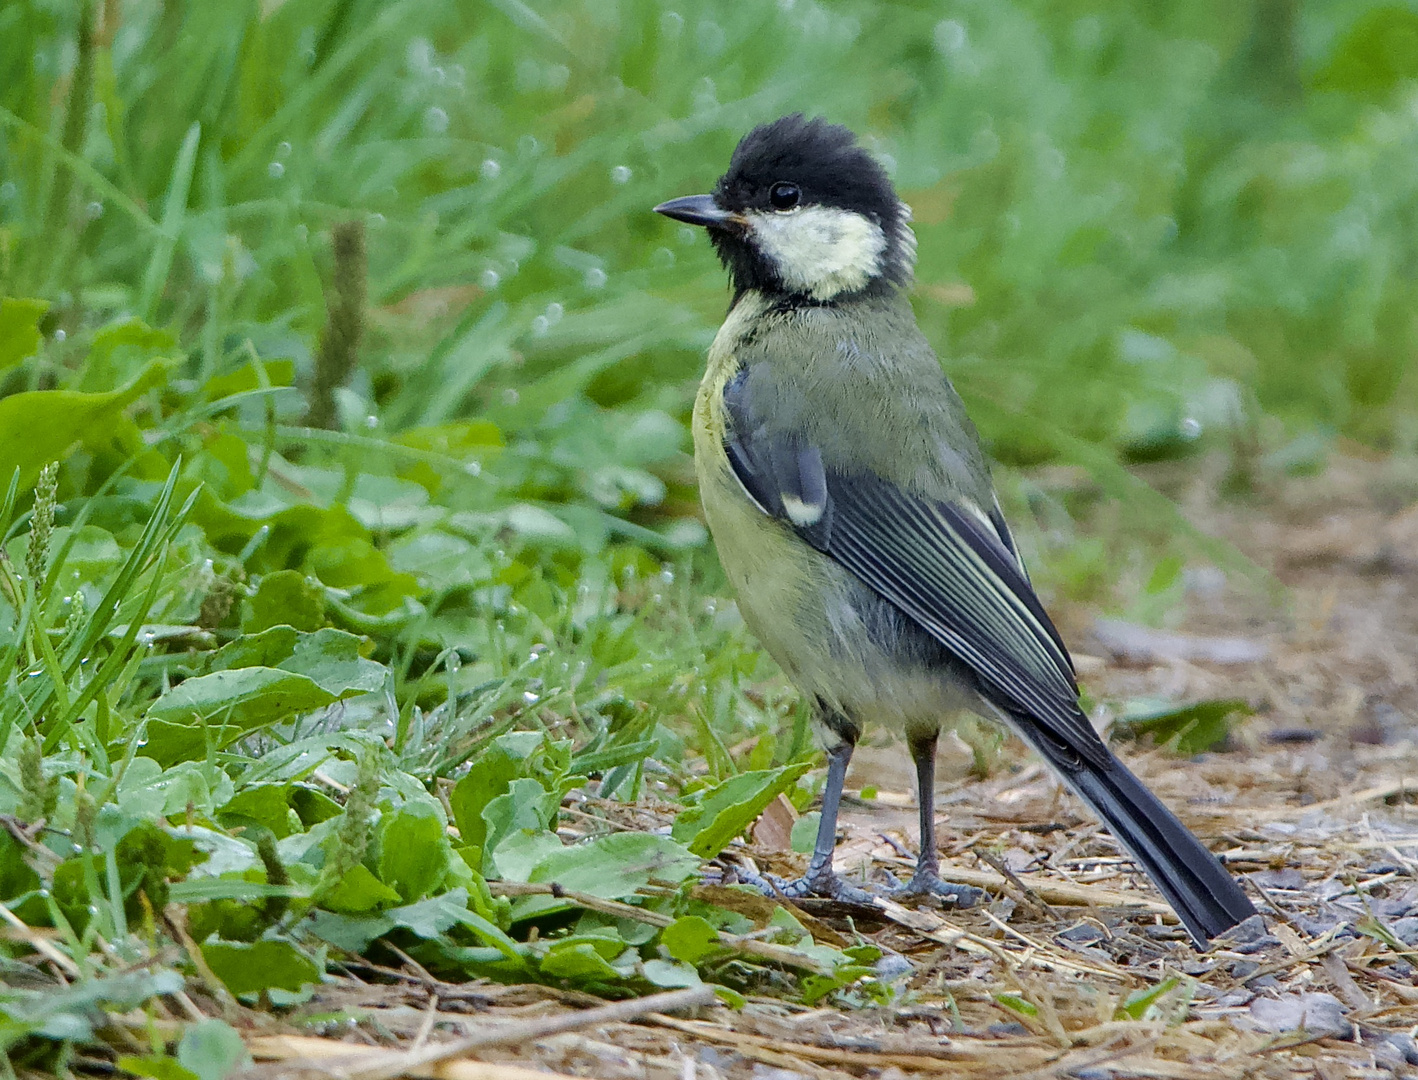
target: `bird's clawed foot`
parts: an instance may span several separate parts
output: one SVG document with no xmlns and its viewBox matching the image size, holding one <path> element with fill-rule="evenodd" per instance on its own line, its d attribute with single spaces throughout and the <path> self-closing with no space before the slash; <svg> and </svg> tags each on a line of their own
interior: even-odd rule
<svg viewBox="0 0 1418 1080">
<path fill-rule="evenodd" d="M 779 896 L 792 900 L 808 897 L 820 897 L 843 903 L 863 905 L 873 905 L 874 899 L 873 894 L 845 882 L 829 867 L 821 870 L 810 868 L 808 873 L 798 878 L 786 880 L 775 875 L 752 873 L 739 868 L 735 871 L 739 880 L 758 889 L 770 898 Z"/>
<path fill-rule="evenodd" d="M 784 879 L 772 874 L 761 874 L 738 867 L 734 872 L 739 881 L 753 886 L 769 897 L 781 897 L 791 900 L 813 897 L 829 899 L 842 903 L 872 906 L 880 895 L 895 900 L 925 897 L 933 897 L 947 906 L 961 909 L 975 906 L 987 897 L 985 891 L 971 886 L 947 882 L 933 870 L 918 870 L 908 882 L 900 884 L 888 875 L 894 886 L 886 890 L 877 885 L 866 889 L 844 882 L 830 867 L 819 870 L 812 868 L 804 876 L 794 879 Z"/>
<path fill-rule="evenodd" d="M 918 869 L 911 879 L 891 892 L 891 898 L 897 900 L 908 898 L 929 896 L 937 898 L 947 905 L 957 908 L 970 908 L 981 902 L 986 896 L 984 890 L 966 885 L 951 883 L 942 879 L 936 871 L 928 869 Z"/>
</svg>

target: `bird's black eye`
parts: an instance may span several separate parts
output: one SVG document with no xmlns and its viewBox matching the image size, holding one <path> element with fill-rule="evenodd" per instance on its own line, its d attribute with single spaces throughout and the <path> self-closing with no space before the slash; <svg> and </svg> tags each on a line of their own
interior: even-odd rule
<svg viewBox="0 0 1418 1080">
<path fill-rule="evenodd" d="M 777 210 L 788 210 L 798 205 L 801 195 L 800 190 L 797 185 L 785 182 L 774 183 L 770 190 L 769 201 L 773 208 Z"/>
</svg>

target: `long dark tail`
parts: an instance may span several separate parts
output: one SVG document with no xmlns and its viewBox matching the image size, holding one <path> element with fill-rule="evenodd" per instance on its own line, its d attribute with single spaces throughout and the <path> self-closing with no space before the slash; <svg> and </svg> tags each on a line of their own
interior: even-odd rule
<svg viewBox="0 0 1418 1080">
<path fill-rule="evenodd" d="M 1138 862 L 1154 882 L 1199 946 L 1204 947 L 1214 938 L 1256 913 L 1254 906 L 1222 863 L 1200 842 L 1156 796 L 1116 758 L 1106 765 L 1061 763 L 1046 748 L 1040 747 L 1069 786 L 1090 806 L 1126 851 Z"/>
</svg>

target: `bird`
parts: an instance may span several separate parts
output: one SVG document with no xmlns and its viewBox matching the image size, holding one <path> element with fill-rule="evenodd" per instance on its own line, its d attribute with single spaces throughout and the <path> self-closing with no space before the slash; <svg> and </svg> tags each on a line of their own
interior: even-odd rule
<svg viewBox="0 0 1418 1080">
<path fill-rule="evenodd" d="M 894 895 L 932 895 L 962 907 L 979 901 L 981 890 L 942 880 L 935 840 L 934 767 L 938 734 L 969 712 L 1004 724 L 1040 755 L 1150 877 L 1200 947 L 1256 913 L 1230 872 L 1110 750 L 1082 710 L 1070 653 L 1040 601 L 1000 507 L 978 433 L 910 307 L 916 244 L 909 214 L 882 165 L 846 127 L 798 113 L 758 126 L 743 136 L 711 194 L 674 198 L 653 208 L 658 214 L 705 230 L 730 278 L 733 300 L 711 345 L 691 416 L 696 471 L 706 521 L 746 625 L 809 701 L 828 763 L 816 840 L 804 876 L 790 881 L 746 872 L 765 892 L 863 903 L 874 897 L 834 873 L 837 812 L 852 751 L 866 724 L 885 725 L 905 738 L 917 776 L 920 844 L 915 874 Z"/>
</svg>

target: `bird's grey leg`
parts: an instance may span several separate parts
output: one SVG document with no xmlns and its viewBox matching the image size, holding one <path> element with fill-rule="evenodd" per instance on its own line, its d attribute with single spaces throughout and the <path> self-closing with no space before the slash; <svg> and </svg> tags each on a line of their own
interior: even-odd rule
<svg viewBox="0 0 1418 1080">
<path fill-rule="evenodd" d="M 828 771 L 822 797 L 821 815 L 812 856 L 805 874 L 797 879 L 785 881 L 767 874 L 757 881 L 750 881 L 770 896 L 780 894 L 791 899 L 814 895 L 846 902 L 869 904 L 873 902 L 870 893 L 841 881 L 834 872 L 832 862 L 836 839 L 837 818 L 847 769 L 855 744 L 855 738 L 844 738 L 828 750 Z M 840 726 L 829 722 L 829 726 L 840 735 L 855 734 L 855 729 L 844 724 Z"/>
<path fill-rule="evenodd" d="M 937 733 L 933 731 L 927 736 L 908 736 L 911 755 L 916 766 L 920 823 L 920 844 L 916 871 L 911 880 L 897 891 L 897 896 L 934 895 L 958 907 L 971 907 L 984 897 L 984 892 L 978 888 L 945 882 L 939 877 L 939 860 L 936 845 L 934 814 L 934 773 Z"/>
</svg>

